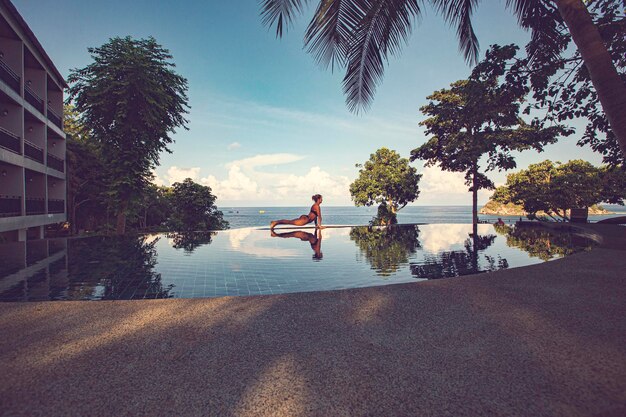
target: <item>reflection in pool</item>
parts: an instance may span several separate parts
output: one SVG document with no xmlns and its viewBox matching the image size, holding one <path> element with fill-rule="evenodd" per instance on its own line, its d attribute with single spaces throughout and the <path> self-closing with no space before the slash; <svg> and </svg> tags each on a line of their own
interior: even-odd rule
<svg viewBox="0 0 626 417">
<path fill-rule="evenodd" d="M 322 230 L 283 230 L 239 229 L 216 232 L 156 234 L 122 238 L 100 237 L 43 240 L 0 244 L 0 301 L 132 299 L 179 297 L 212 297 L 230 295 L 249 295 L 328 290 L 381 285 L 456 276 L 533 264 L 590 248 L 590 241 L 568 233 L 557 233 L 543 229 L 503 227 L 482 224 L 473 229 L 471 225 L 399 225 L 387 228 L 367 227 L 329 228 Z"/>
</svg>

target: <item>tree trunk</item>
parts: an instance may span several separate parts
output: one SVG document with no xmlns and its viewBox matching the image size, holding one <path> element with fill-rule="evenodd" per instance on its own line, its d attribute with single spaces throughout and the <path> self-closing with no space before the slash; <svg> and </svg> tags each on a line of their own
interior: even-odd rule
<svg viewBox="0 0 626 417">
<path fill-rule="evenodd" d="M 478 233 L 477 222 L 474 221 L 472 231 L 472 248 L 471 257 L 472 269 L 472 273 L 478 273 Z"/>
<path fill-rule="evenodd" d="M 613 63 L 606 47 L 584 3 L 580 0 L 554 0 L 563 19 L 582 57 L 609 123 L 617 139 L 623 154 L 626 158 L 626 86 L 622 81 Z"/>
<path fill-rule="evenodd" d="M 477 198 L 478 187 L 477 186 L 477 166 L 476 163 L 472 169 L 472 220 L 475 226 L 478 222 Z"/>
<path fill-rule="evenodd" d="M 117 215 L 116 234 L 119 235 L 124 235 L 125 233 L 126 219 L 126 210 L 128 206 L 128 201 L 122 201 L 119 208 Z"/>
</svg>

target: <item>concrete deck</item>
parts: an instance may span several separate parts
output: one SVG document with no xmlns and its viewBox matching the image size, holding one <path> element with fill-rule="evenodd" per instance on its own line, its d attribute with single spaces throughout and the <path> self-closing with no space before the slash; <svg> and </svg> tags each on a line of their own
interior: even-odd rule
<svg viewBox="0 0 626 417">
<path fill-rule="evenodd" d="M 66 415 L 357 416 L 626 416 L 626 236 L 623 227 L 603 231 L 607 238 L 599 249 L 539 265 L 459 278 L 354 290 L 286 295 L 182 300 L 19 303 L 0 303 L 0 415 Z"/>
</svg>

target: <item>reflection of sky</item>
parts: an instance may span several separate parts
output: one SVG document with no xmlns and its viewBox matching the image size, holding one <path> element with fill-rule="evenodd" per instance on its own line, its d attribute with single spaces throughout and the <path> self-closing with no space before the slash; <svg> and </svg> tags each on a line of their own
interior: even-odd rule
<svg viewBox="0 0 626 417">
<path fill-rule="evenodd" d="M 472 225 L 451 224 L 419 225 L 420 248 L 412 252 L 414 242 L 392 242 L 382 239 L 368 247 L 369 260 L 350 236 L 351 228 L 322 229 L 322 260 L 313 260 L 314 253 L 309 242 L 294 238 L 272 238 L 270 231 L 253 228 L 235 229 L 216 233 L 210 243 L 202 244 L 189 252 L 174 248 L 165 234 L 152 234 L 144 237 L 146 243 L 155 243 L 155 257 L 151 258 L 152 251 L 140 255 L 148 257 L 145 266 L 150 273 L 148 278 L 160 277 L 160 284 L 165 288 L 174 288 L 170 294 L 176 297 L 206 297 L 228 295 L 246 295 L 314 291 L 382 285 L 387 283 L 414 282 L 419 276 L 410 269 L 424 265 L 434 271 L 449 266 L 465 271 L 476 262 L 480 270 L 497 269 L 506 264 L 508 268 L 543 262 L 518 248 L 508 246 L 505 236 L 497 235 L 492 225 L 486 224 L 477 225 L 479 236 L 496 235 L 490 247 L 480 250 L 475 259 L 463 246 L 472 232 Z M 9 273 L 16 277 L 4 289 L 0 289 L 0 299 L 8 299 L 24 293 L 22 282 L 34 273 L 42 272 L 51 275 L 41 280 L 32 280 L 28 287 L 37 297 L 47 293 L 39 287 L 48 285 L 60 294 L 82 296 L 86 294 L 95 299 L 102 297 L 109 282 L 105 281 L 97 283 L 88 278 L 90 270 L 70 268 L 61 273 L 50 274 L 45 267 L 50 260 L 41 260 L 44 264 L 27 264 L 32 271 Z M 68 266 L 80 261 L 84 264 L 100 264 L 100 269 L 107 269 L 102 265 L 111 262 L 111 268 L 119 268 L 117 260 L 107 259 L 111 252 L 99 251 L 90 244 L 89 251 L 79 253 L 80 244 L 76 250 L 68 251 Z M 376 266 L 376 256 L 380 260 L 390 248 L 403 261 L 386 269 L 396 271 L 382 278 Z M 20 258 L 26 264 L 23 247 L 15 249 L 13 244 L 0 245 L 0 255 Z M 134 282 L 128 282 L 128 286 L 139 285 L 136 289 L 137 294 L 145 294 L 146 288 Z M 144 270 L 134 271 L 140 276 L 147 275 Z M 92 239 L 93 245 L 99 245 L 99 239 Z M 135 294 L 131 287 L 126 293 Z M 124 271 L 122 275 L 134 276 Z M 129 258 L 137 255 L 129 252 Z M 7 284 L 6 277 L 0 283 Z"/>
<path fill-rule="evenodd" d="M 420 232 L 419 236 L 422 248 L 426 251 L 438 253 L 437 252 L 461 249 L 465 241 L 469 238 L 472 231 L 472 225 L 464 224 L 433 224 L 429 225 L 419 226 Z M 485 235 L 493 232 L 492 226 L 488 224 L 478 224 L 478 235 Z"/>
<path fill-rule="evenodd" d="M 225 232 L 228 236 L 229 242 L 232 249 L 241 253 L 261 257 L 281 258 L 294 257 L 298 257 L 298 251 L 290 249 L 280 248 L 271 244 L 272 240 L 268 239 L 270 232 L 268 231 L 259 232 L 256 228 L 243 228 Z"/>
</svg>

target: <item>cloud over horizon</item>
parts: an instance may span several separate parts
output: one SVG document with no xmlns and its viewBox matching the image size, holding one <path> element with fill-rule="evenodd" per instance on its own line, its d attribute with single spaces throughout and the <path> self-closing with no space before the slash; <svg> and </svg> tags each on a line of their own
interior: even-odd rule
<svg viewBox="0 0 626 417">
<path fill-rule="evenodd" d="M 211 187 L 213 194 L 217 196 L 219 205 L 255 204 L 298 205 L 308 204 L 311 195 L 319 193 L 324 195 L 327 205 L 352 205 L 348 187 L 354 179 L 344 175 L 336 175 L 317 165 L 305 165 L 306 156 L 289 153 L 274 153 L 272 154 L 260 154 L 226 163 L 226 176 L 204 173 L 205 169 L 200 167 L 182 167 L 172 166 L 167 169 L 166 174 L 161 177 L 155 175 L 154 184 L 171 186 L 174 182 L 181 182 L 187 177 L 201 184 Z M 466 185 L 463 173 L 442 171 L 438 166 L 424 167 L 420 171 L 423 175 L 419 185 L 420 189 L 420 196 L 414 204 L 431 205 L 451 204 L 466 205 L 471 204 L 471 196 Z M 480 190 L 478 200 L 484 203 L 492 193 L 488 190 Z M 271 172 L 278 167 L 296 163 L 289 172 Z"/>
<path fill-rule="evenodd" d="M 186 168 L 174 166 L 169 167 L 163 178 L 156 176 L 154 182 L 158 185 L 170 185 L 188 178 L 204 185 L 210 186 L 222 205 L 239 201 L 254 202 L 271 202 L 283 204 L 299 204 L 307 203 L 312 195 L 319 193 L 324 195 L 327 201 L 337 205 L 348 204 L 350 200 L 348 188 L 351 180 L 347 177 L 334 175 L 317 166 L 304 167 L 300 163 L 293 173 L 286 174 L 275 172 L 269 172 L 263 168 L 289 164 L 303 160 L 306 156 L 286 153 L 260 154 L 227 163 L 226 167 L 228 171 L 224 179 L 211 174 L 202 176 L 200 167 L 194 167 Z"/>
</svg>

